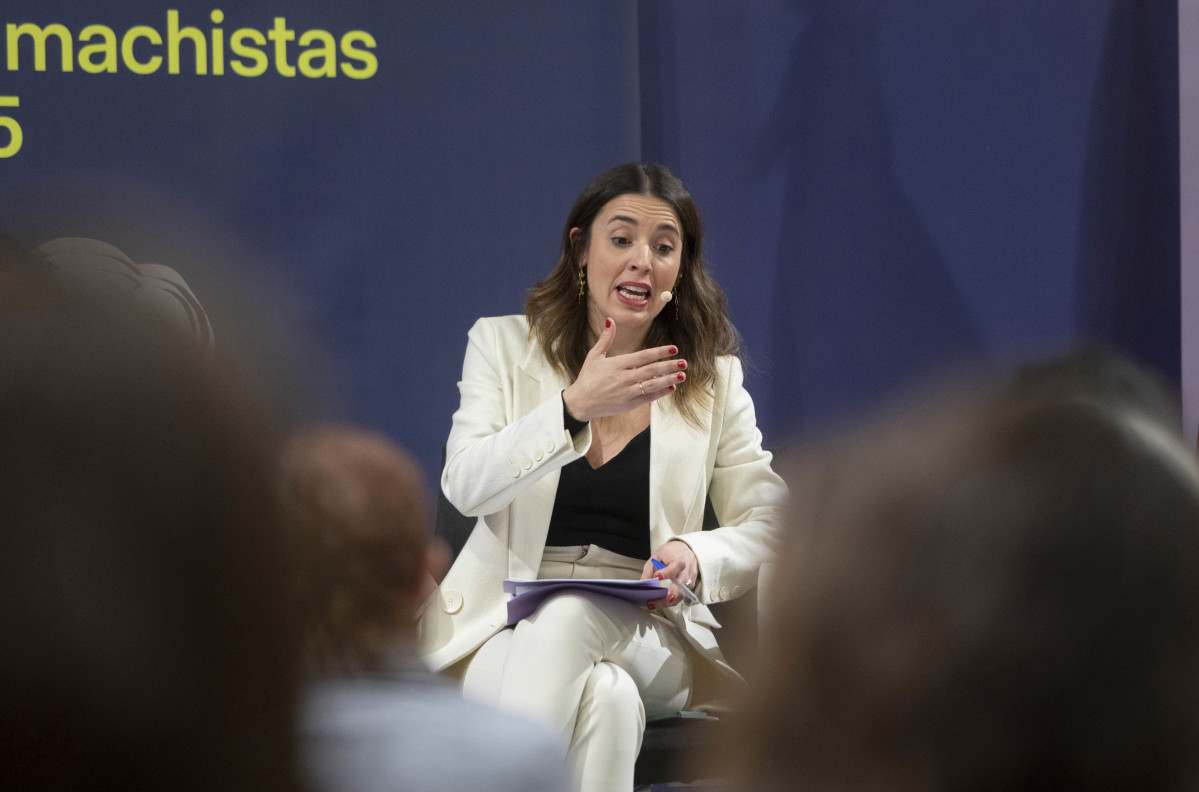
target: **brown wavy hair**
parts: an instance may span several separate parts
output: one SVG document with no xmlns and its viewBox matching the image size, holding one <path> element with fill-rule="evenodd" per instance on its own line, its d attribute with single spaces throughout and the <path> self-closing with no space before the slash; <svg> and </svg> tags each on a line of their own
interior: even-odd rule
<svg viewBox="0 0 1199 792">
<path fill-rule="evenodd" d="M 415 462 L 402 450 L 380 436 L 347 427 L 328 426 L 308 429 L 297 434 L 286 449 L 281 466 L 280 489 L 296 559 L 296 592 L 305 616 L 308 659 L 316 669 L 328 672 L 365 671 L 381 669 L 397 639 L 415 638 L 415 605 L 429 529 L 424 480 Z"/>
<path fill-rule="evenodd" d="M 586 301 L 578 297 L 579 262 L 590 241 L 591 227 L 601 208 L 619 195 L 634 194 L 652 196 L 669 204 L 680 222 L 682 234 L 681 263 L 672 306 L 667 306 L 655 319 L 646 337 L 646 347 L 674 344 L 688 363 L 687 384 L 669 397 L 688 421 L 698 422 L 697 408 L 710 402 L 717 358 L 724 355 L 744 356 L 741 337 L 729 318 L 725 293 L 705 268 L 702 253 L 703 231 L 700 217 L 690 193 L 681 181 L 662 165 L 630 162 L 608 170 L 594 179 L 578 197 L 565 223 L 558 263 L 551 273 L 531 289 L 525 306 L 529 324 L 547 359 L 561 374 L 576 378 L 594 341 L 589 325 Z M 572 243 L 570 231 L 576 227 L 583 230 Z"/>
</svg>

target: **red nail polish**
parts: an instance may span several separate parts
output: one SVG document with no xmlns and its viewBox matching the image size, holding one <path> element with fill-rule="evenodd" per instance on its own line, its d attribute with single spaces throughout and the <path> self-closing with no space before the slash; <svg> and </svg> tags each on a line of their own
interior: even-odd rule
<svg viewBox="0 0 1199 792">
<path fill-rule="evenodd" d="M 678 364 L 678 368 L 681 369 L 685 369 L 686 365 L 685 361 L 679 361 Z"/>
<path fill-rule="evenodd" d="M 660 580 L 662 579 L 662 576 L 660 574 L 656 574 L 654 575 L 655 579 Z"/>
<path fill-rule="evenodd" d="M 668 595 L 668 602 L 673 603 L 675 599 L 676 598 L 672 595 Z"/>
<path fill-rule="evenodd" d="M 676 389 L 675 385 L 671 384 L 668 389 L 673 392 Z"/>
<path fill-rule="evenodd" d="M 678 353 L 677 347 L 673 346 L 670 346 L 668 350 L 668 354 L 670 355 L 674 355 Z"/>
<path fill-rule="evenodd" d="M 647 605 L 648 609 L 654 609 L 655 607 L 653 603 L 648 603 Z"/>
<path fill-rule="evenodd" d="M 605 326 L 606 328 L 610 328 L 612 324 L 612 323 L 611 319 L 606 319 L 605 322 Z"/>
<path fill-rule="evenodd" d="M 677 376 L 677 380 L 681 381 L 685 379 L 685 375 L 683 373 L 679 373 Z"/>
</svg>

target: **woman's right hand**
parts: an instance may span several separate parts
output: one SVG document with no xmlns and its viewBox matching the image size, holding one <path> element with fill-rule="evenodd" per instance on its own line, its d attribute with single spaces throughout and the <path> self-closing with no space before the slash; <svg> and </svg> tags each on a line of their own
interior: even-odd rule
<svg viewBox="0 0 1199 792">
<path fill-rule="evenodd" d="M 633 408 L 665 396 L 674 391 L 685 379 L 686 361 L 677 359 L 663 360 L 678 353 L 675 346 L 661 346 L 622 355 L 608 356 L 607 352 L 615 338 L 617 325 L 608 317 L 603 331 L 588 354 L 576 380 L 562 393 L 569 414 L 579 421 L 589 421 L 595 418 L 624 413 Z"/>
</svg>

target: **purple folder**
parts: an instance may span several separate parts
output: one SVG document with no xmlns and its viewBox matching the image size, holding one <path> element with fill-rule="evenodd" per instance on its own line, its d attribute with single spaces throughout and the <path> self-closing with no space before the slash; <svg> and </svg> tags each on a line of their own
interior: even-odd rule
<svg viewBox="0 0 1199 792">
<path fill-rule="evenodd" d="M 514 595 L 507 603 L 508 617 L 507 626 L 511 626 L 534 612 L 544 600 L 557 593 L 566 591 L 587 592 L 615 597 L 640 605 L 666 596 L 669 584 L 656 579 L 640 580 L 602 579 L 552 579 L 530 580 L 506 579 L 503 584 L 505 593 Z"/>
</svg>

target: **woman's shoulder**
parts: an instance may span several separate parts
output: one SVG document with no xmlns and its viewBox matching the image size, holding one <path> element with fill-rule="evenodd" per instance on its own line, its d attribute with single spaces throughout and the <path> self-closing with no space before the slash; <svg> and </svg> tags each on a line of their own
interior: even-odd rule
<svg viewBox="0 0 1199 792">
<path fill-rule="evenodd" d="M 715 376 L 717 381 L 723 385 L 732 382 L 739 384 L 743 379 L 744 375 L 741 360 L 738 356 L 730 354 L 724 354 L 716 357 L 715 362 Z"/>
<path fill-rule="evenodd" d="M 527 338 L 529 334 L 529 327 L 527 317 L 522 314 L 482 317 L 476 320 L 471 332 L 484 331 L 502 337 Z"/>
<path fill-rule="evenodd" d="M 469 337 L 484 349 L 493 350 L 495 354 L 522 360 L 528 355 L 535 342 L 531 334 L 526 316 L 522 314 L 487 317 L 478 318 L 469 333 Z"/>
</svg>

